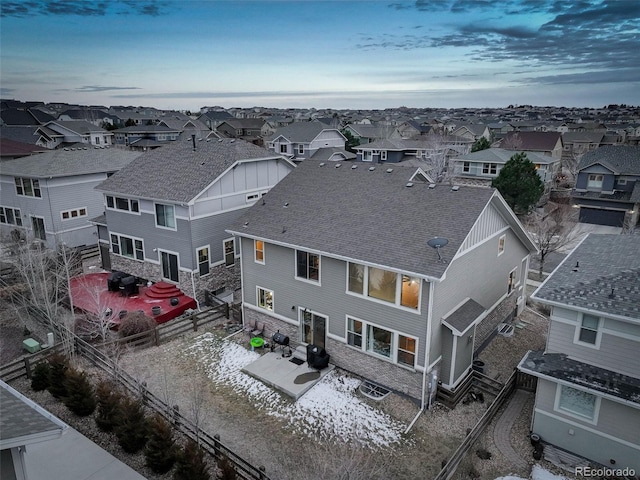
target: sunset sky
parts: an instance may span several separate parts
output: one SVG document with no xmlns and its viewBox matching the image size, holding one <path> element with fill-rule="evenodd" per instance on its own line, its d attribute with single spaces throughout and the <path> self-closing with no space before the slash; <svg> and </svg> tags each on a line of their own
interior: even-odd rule
<svg viewBox="0 0 640 480">
<path fill-rule="evenodd" d="M 198 110 L 201 106 L 248 107 L 384 108 L 395 107 L 496 107 L 518 104 L 570 106 L 601 106 L 613 103 L 640 104 L 640 2 L 635 0 L 603 1 L 484 0 L 354 1 L 151 1 L 1 0 L 0 5 L 0 97 L 5 98 L 100 105 L 142 105 L 162 108 Z"/>
</svg>

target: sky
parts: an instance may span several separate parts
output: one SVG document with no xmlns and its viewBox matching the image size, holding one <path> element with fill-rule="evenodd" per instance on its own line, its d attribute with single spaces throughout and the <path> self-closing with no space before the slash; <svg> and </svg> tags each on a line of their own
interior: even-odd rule
<svg viewBox="0 0 640 480">
<path fill-rule="evenodd" d="M 204 106 L 355 109 L 497 107 L 516 105 L 599 107 L 614 103 L 640 106 L 640 0 L 386 0 L 335 1 L 95 0 L 0 0 L 0 97 L 26 101 L 64 102 L 88 105 L 130 105 L 196 111 Z"/>
</svg>

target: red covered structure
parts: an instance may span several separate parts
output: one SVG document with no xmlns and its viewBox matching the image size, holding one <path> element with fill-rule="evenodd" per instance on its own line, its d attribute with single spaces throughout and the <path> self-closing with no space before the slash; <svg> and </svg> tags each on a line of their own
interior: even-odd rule
<svg viewBox="0 0 640 480">
<path fill-rule="evenodd" d="M 164 323 L 182 314 L 186 309 L 197 309 L 196 300 L 186 295 L 175 285 L 165 282 L 158 282 L 149 286 L 136 286 L 137 293 L 128 295 L 121 291 L 113 291 L 109 282 L 110 272 L 84 274 L 70 279 L 70 292 L 74 309 L 96 314 L 108 308 L 112 311 L 116 322 L 120 317 L 120 312 L 142 311 L 148 316 L 152 318 L 159 324 Z"/>
</svg>

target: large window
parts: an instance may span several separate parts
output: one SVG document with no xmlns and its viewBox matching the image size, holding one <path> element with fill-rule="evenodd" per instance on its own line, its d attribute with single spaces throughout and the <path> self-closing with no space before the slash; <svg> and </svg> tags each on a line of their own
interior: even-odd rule
<svg viewBox="0 0 640 480">
<path fill-rule="evenodd" d="M 139 210 L 139 205 L 138 200 L 111 196 L 107 195 L 106 198 L 107 204 L 107 208 L 133 212 L 138 214 Z"/>
<path fill-rule="evenodd" d="M 16 194 L 24 196 L 36 197 L 41 198 L 41 192 L 38 179 L 15 177 Z"/>
<path fill-rule="evenodd" d="M 598 404 L 598 397 L 585 391 L 576 389 L 565 385 L 559 385 L 559 391 L 556 402 L 556 410 L 562 411 L 576 417 L 595 422 L 597 414 Z"/>
<path fill-rule="evenodd" d="M 599 317 L 587 314 L 583 314 L 578 333 L 578 341 L 584 343 L 592 345 L 596 345 L 598 338 L 598 330 L 600 321 Z"/>
<path fill-rule="evenodd" d="M 173 229 L 177 228 L 176 227 L 175 214 L 175 210 L 173 205 L 157 204 L 155 205 L 156 221 L 156 225 L 162 227 Z"/>
<path fill-rule="evenodd" d="M 20 209 L 16 209 L 8 207 L 0 207 L 0 223 L 5 224 L 11 225 L 22 226 L 22 219 Z"/>
<path fill-rule="evenodd" d="M 161 253 L 162 278 L 175 282 L 179 282 L 178 265 L 178 255 L 167 252 L 163 251 L 159 253 Z"/>
<path fill-rule="evenodd" d="M 264 242 L 261 240 L 254 240 L 254 258 L 257 263 L 261 263 L 264 264 L 265 262 L 264 251 Z"/>
<path fill-rule="evenodd" d="M 349 292 L 356 294 L 365 296 L 397 305 L 417 310 L 419 307 L 420 289 L 421 281 L 419 278 L 397 273 L 374 267 L 367 267 L 363 265 L 354 263 L 348 263 L 348 271 L 347 288 Z"/>
<path fill-rule="evenodd" d="M 198 248 L 197 252 L 199 275 L 202 276 L 208 275 L 210 271 L 209 258 L 209 247 L 203 247 L 199 249 Z"/>
<path fill-rule="evenodd" d="M 274 311 L 274 307 L 273 303 L 274 297 L 273 291 L 265 289 L 261 287 L 257 287 L 257 303 L 259 307 L 270 311 Z"/>
<path fill-rule="evenodd" d="M 496 175 L 497 173 L 497 164 L 495 163 L 485 163 L 484 162 L 482 172 L 483 170 L 483 174 Z"/>
<path fill-rule="evenodd" d="M 587 188 L 600 189 L 602 188 L 603 180 L 603 175 L 599 174 L 589 174 L 588 179 Z"/>
<path fill-rule="evenodd" d="M 112 252 L 115 254 L 139 260 L 144 260 L 143 240 L 139 239 L 133 238 L 117 234 L 110 234 Z"/>
<path fill-rule="evenodd" d="M 355 348 L 359 349 L 377 356 L 383 357 L 393 362 L 413 368 L 416 360 L 416 339 L 351 317 L 347 317 L 347 344 Z"/>
<path fill-rule="evenodd" d="M 469 173 L 470 171 L 470 162 L 463 162 L 463 167 L 462 169 L 463 173 Z"/>
<path fill-rule="evenodd" d="M 36 239 L 46 240 L 46 235 L 44 219 L 40 217 L 31 216 L 33 234 Z"/>
<path fill-rule="evenodd" d="M 320 255 L 298 250 L 296 253 L 296 277 L 318 282 L 320 278 Z"/>
<path fill-rule="evenodd" d="M 231 266 L 235 264 L 235 244 L 234 239 L 228 239 L 224 241 L 223 247 L 224 251 L 225 266 Z"/>
</svg>

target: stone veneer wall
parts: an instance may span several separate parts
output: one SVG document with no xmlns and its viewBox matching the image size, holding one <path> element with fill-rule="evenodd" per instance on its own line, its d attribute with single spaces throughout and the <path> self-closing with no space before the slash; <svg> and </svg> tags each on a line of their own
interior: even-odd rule
<svg viewBox="0 0 640 480">
<path fill-rule="evenodd" d="M 517 299 L 516 292 L 513 292 L 513 294 L 507 297 L 488 315 L 475 328 L 475 344 L 476 350 L 482 348 L 484 343 L 496 330 L 499 323 L 505 322 L 515 312 Z"/>
<path fill-rule="evenodd" d="M 187 272 L 179 271 L 179 279 L 178 286 L 186 295 L 195 297 L 202 307 L 205 301 L 205 290 L 215 290 L 223 287 L 234 291 L 241 287 L 239 263 L 233 266 L 229 267 L 222 265 L 211 267 L 210 274 L 203 277 L 196 273 L 193 276 Z M 111 264 L 112 270 L 122 271 L 141 278 L 149 280 L 153 282 L 157 282 L 162 280 L 160 265 L 147 262 L 143 262 L 116 255 L 111 255 Z M 195 286 L 195 296 L 194 293 L 194 284 Z"/>
</svg>

